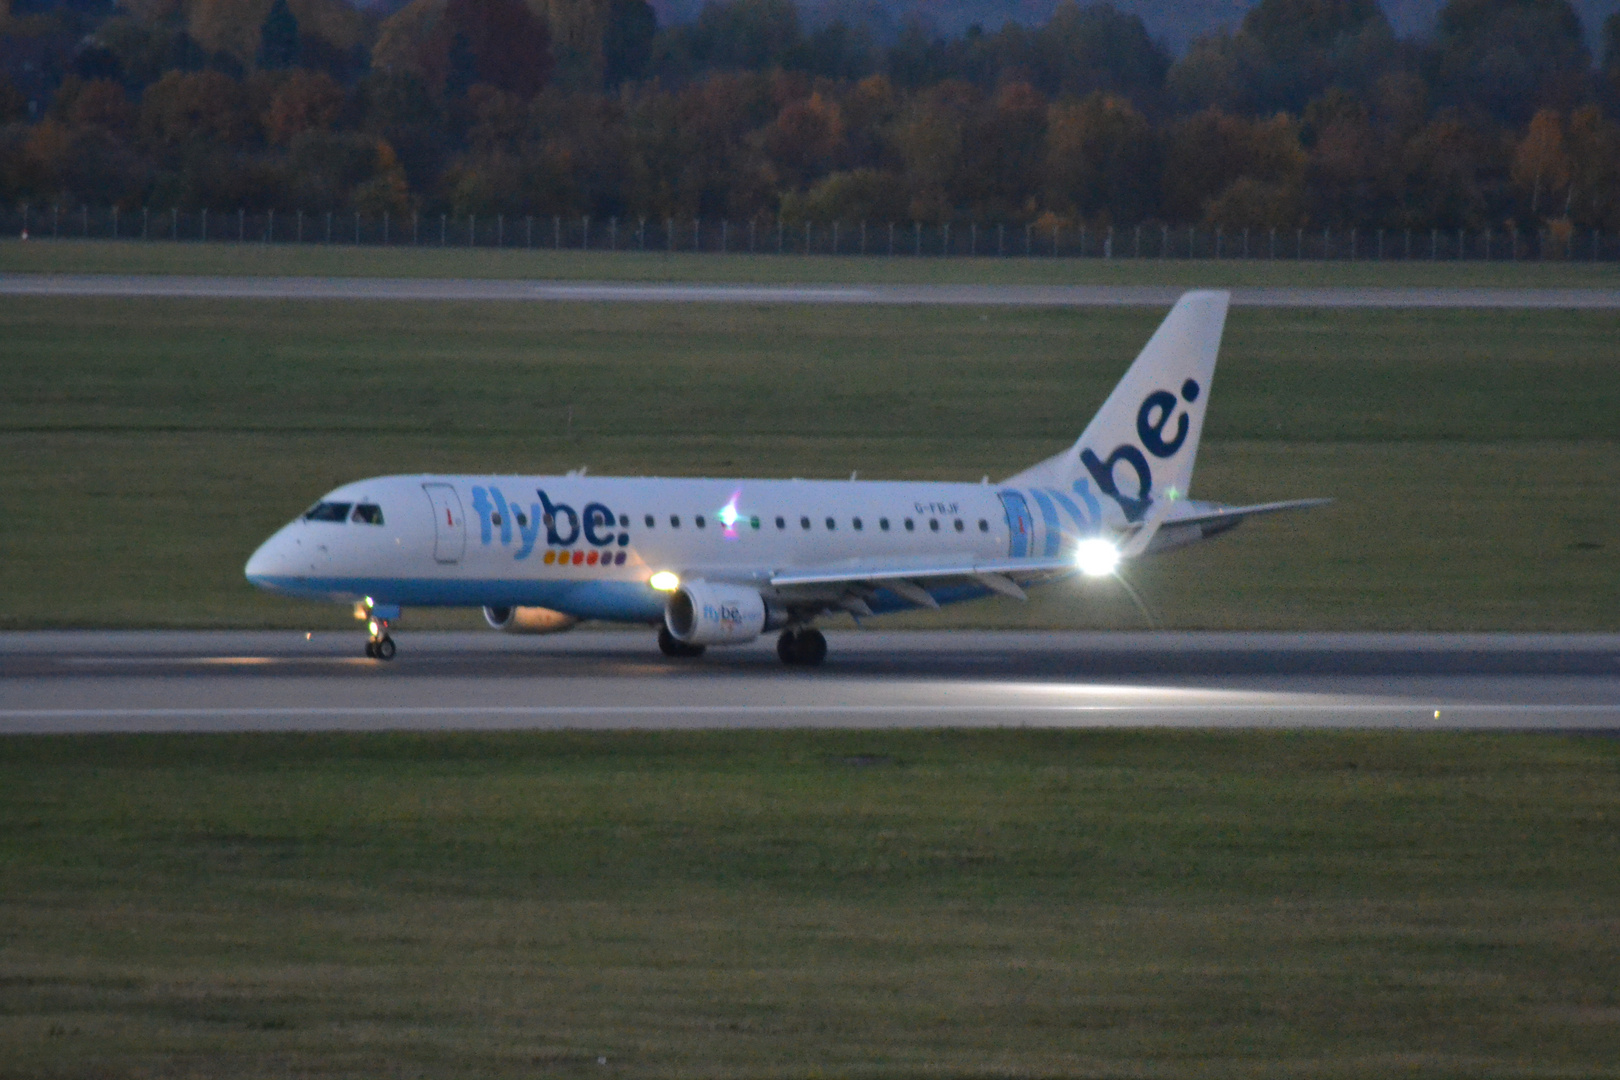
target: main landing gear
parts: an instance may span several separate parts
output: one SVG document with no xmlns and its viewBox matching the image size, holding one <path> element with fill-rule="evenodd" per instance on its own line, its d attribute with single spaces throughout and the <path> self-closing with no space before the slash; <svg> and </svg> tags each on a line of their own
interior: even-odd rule
<svg viewBox="0 0 1620 1080">
<path fill-rule="evenodd" d="M 373 618 L 368 625 L 370 635 L 365 648 L 366 655 L 371 658 L 386 661 L 392 660 L 396 654 L 396 646 L 388 632 L 388 624 L 386 620 Z"/>
<path fill-rule="evenodd" d="M 705 651 L 705 646 L 683 643 L 672 635 L 667 626 L 660 626 L 657 639 L 660 650 L 665 656 L 673 658 L 693 658 L 701 656 Z"/>
<path fill-rule="evenodd" d="M 779 637 L 777 645 L 778 656 L 784 664 L 791 666 L 816 666 L 822 664 L 827 652 L 827 644 L 821 632 L 812 628 L 786 629 Z"/>
</svg>

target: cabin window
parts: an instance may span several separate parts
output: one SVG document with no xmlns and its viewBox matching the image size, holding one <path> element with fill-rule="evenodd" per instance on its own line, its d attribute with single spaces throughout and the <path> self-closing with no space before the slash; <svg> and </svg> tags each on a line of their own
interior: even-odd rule
<svg viewBox="0 0 1620 1080">
<path fill-rule="evenodd" d="M 646 528 L 651 528 L 655 527 L 655 516 L 651 514 L 647 514 L 644 518 Z"/>
<path fill-rule="evenodd" d="M 852 527 L 857 531 L 861 531 L 863 528 L 863 523 L 861 517 L 854 517 L 852 520 Z"/>
<path fill-rule="evenodd" d="M 521 527 L 527 527 L 528 523 L 527 515 L 520 511 L 515 514 L 516 523 Z"/>
<path fill-rule="evenodd" d="M 704 515 L 699 514 L 694 516 L 694 521 L 695 527 L 702 529 L 706 527 L 706 519 Z"/>
<path fill-rule="evenodd" d="M 785 529 L 785 518 L 781 516 L 777 516 L 775 519 L 776 527 L 780 530 Z"/>
<path fill-rule="evenodd" d="M 751 528 L 756 531 L 760 529 L 761 525 L 760 517 L 754 516 L 750 520 Z"/>
<path fill-rule="evenodd" d="M 960 532 L 964 531 L 964 522 L 960 519 L 954 519 L 954 527 L 955 531 Z"/>
<path fill-rule="evenodd" d="M 810 519 L 806 516 L 801 516 L 801 527 L 805 530 L 809 530 L 811 527 Z"/>
<path fill-rule="evenodd" d="M 914 519 L 906 518 L 904 524 L 906 531 L 914 531 L 915 527 Z"/>
<path fill-rule="evenodd" d="M 825 519 L 825 524 L 828 531 L 834 531 L 836 528 L 836 523 L 833 517 L 830 516 Z"/>
<path fill-rule="evenodd" d="M 939 530 L 939 522 L 937 518 L 929 518 L 929 524 L 931 531 L 938 532 Z"/>
<path fill-rule="evenodd" d="M 502 515 L 497 511 L 490 514 L 491 525 L 498 526 L 502 525 Z"/>
<path fill-rule="evenodd" d="M 352 504 L 348 503 L 328 502 L 319 502 L 309 509 L 303 516 L 305 520 L 334 522 L 343 523 L 348 517 Z"/>
<path fill-rule="evenodd" d="M 555 520 L 553 515 L 549 513 L 542 514 L 542 523 L 549 529 L 553 527 L 555 523 Z"/>
<path fill-rule="evenodd" d="M 380 506 L 373 504 L 362 504 L 355 505 L 351 518 L 353 522 L 380 526 L 384 524 L 384 518 Z"/>
<path fill-rule="evenodd" d="M 670 524 L 672 528 L 680 528 L 680 519 L 679 515 L 671 515 L 670 520 Z"/>
<path fill-rule="evenodd" d="M 890 527 L 890 522 L 888 518 L 884 517 L 879 519 L 879 526 L 881 531 L 889 531 Z"/>
<path fill-rule="evenodd" d="M 979 519 L 978 524 L 979 530 L 981 533 L 988 532 L 989 528 L 987 520 L 983 519 Z"/>
</svg>

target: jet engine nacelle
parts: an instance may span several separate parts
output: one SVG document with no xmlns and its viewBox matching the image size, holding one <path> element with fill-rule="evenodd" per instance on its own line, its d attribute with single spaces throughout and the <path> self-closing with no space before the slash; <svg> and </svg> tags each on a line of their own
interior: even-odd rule
<svg viewBox="0 0 1620 1080">
<path fill-rule="evenodd" d="M 548 634 L 568 630 L 579 621 L 577 617 L 553 610 L 539 607 L 501 607 L 484 607 L 483 614 L 489 626 L 507 633 L 526 634 Z"/>
<path fill-rule="evenodd" d="M 719 645 L 748 643 L 766 631 L 786 624 L 786 613 L 767 603 L 758 591 L 748 587 L 719 584 L 698 580 L 682 584 L 671 596 L 666 606 L 665 623 L 671 635 L 687 645 Z"/>
</svg>

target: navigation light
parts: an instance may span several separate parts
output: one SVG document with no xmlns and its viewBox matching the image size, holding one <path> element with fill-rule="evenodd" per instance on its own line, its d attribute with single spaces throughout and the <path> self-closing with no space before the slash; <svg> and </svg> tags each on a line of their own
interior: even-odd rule
<svg viewBox="0 0 1620 1080">
<path fill-rule="evenodd" d="M 654 589 L 659 591 L 672 592 L 679 588 L 680 582 L 678 575 L 668 570 L 655 572 L 649 579 L 649 585 Z"/>
</svg>

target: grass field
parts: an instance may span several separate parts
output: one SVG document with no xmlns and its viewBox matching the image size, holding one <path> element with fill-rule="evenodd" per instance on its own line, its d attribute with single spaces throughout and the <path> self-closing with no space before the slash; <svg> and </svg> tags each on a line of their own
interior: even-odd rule
<svg viewBox="0 0 1620 1080">
<path fill-rule="evenodd" d="M 1620 1075 L 1619 750 L 1614 740 L 1541 736 L 1129 733 L 728 733 L 677 735 L 213 736 L 0 739 L 0 1073 L 9 1078 L 607 1075 L 612 1076 L 1602 1077 Z"/>
<path fill-rule="evenodd" d="M 815 309 L 731 306 L 300 303 L 9 298 L 0 300 L 0 506 L 0 625 L 340 626 L 347 613 L 258 595 L 240 571 L 256 543 L 333 485 L 368 474 L 426 471 L 561 471 L 585 464 L 597 473 L 899 477 L 972 480 L 1005 476 L 1071 442 L 1160 318 L 1159 311 L 841 309 L 836 320 Z M 1026 606 L 999 599 L 926 617 L 927 624 L 1263 627 L 1614 629 L 1620 626 L 1620 509 L 1612 495 L 1620 467 L 1620 318 L 1608 312 L 1326 312 L 1237 310 L 1229 322 L 1193 494 L 1235 502 L 1324 494 L 1340 500 L 1329 509 L 1253 523 L 1216 543 L 1142 564 L 1132 575 L 1148 604 L 1139 611 L 1118 588 L 1050 589 Z M 476 615 L 416 615 L 406 625 L 464 625 Z"/>
<path fill-rule="evenodd" d="M 1569 262 L 1377 262 L 1228 260 L 911 258 L 586 252 L 503 249 L 374 248 L 345 246 L 269 246 L 260 244 L 79 241 L 21 241 L 0 239 L 0 272 L 116 273 L 503 278 L 648 281 L 1029 284 L 1090 284 L 1204 286 L 1385 286 L 1620 287 L 1620 264 Z"/>
</svg>

